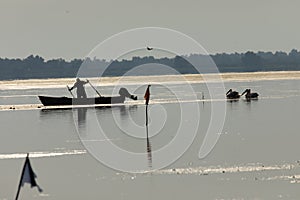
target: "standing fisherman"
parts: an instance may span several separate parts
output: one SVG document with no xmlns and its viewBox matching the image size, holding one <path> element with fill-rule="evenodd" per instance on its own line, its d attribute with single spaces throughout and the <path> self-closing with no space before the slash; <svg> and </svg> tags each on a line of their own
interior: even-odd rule
<svg viewBox="0 0 300 200">
<path fill-rule="evenodd" d="M 74 86 L 69 89 L 69 91 L 74 90 L 72 89 L 77 88 L 77 98 L 87 98 L 87 97 L 84 87 L 85 84 L 89 83 L 88 79 L 87 81 L 82 81 L 78 78 L 77 77 L 75 84 L 74 82 Z"/>
</svg>

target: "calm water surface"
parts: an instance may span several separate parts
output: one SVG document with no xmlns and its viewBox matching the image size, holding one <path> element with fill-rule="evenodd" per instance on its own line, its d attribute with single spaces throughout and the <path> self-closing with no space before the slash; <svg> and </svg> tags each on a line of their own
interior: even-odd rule
<svg viewBox="0 0 300 200">
<path fill-rule="evenodd" d="M 14 105 L 27 104 L 34 105 L 35 109 L 30 109 L 4 110 L 0 112 L 1 129 L 0 152 L 0 199 L 13 199 L 16 192 L 25 153 L 30 152 L 32 156 L 31 161 L 38 178 L 38 182 L 45 191 L 41 194 L 27 185 L 21 191 L 21 199 L 128 199 L 132 200 L 149 199 L 298 199 L 300 195 L 300 167 L 299 163 L 300 137 L 299 131 L 300 127 L 300 80 L 267 80 L 250 82 L 225 82 L 225 89 L 234 88 L 241 92 L 248 87 L 260 93 L 260 99 L 248 102 L 243 99 L 231 102 L 221 98 L 214 101 L 225 101 L 226 107 L 226 117 L 223 130 L 217 143 L 208 156 L 200 160 L 198 155 L 211 115 L 211 101 L 208 94 L 207 89 L 203 83 L 192 84 L 200 101 L 186 103 L 195 103 L 199 105 L 201 118 L 198 133 L 191 147 L 175 162 L 163 169 L 140 174 L 136 173 L 127 173 L 114 170 L 104 165 L 87 152 L 80 140 L 93 132 L 97 132 L 99 127 L 95 127 L 95 120 L 107 134 L 108 140 L 121 148 L 136 153 L 145 153 L 144 164 L 145 171 L 149 170 L 159 162 L 151 152 L 163 147 L 175 137 L 180 121 L 180 105 L 171 91 L 162 86 L 154 85 L 151 89 L 153 104 L 149 106 L 149 142 L 145 138 L 145 107 L 142 100 L 112 107 L 48 110 L 36 109 L 35 105 L 39 103 L 36 95 L 42 94 L 57 95 L 69 95 L 64 88 L 5 90 L 0 90 L 0 105 Z M 177 83 L 168 86 L 183 95 L 188 99 L 190 94 L 186 94 Z M 141 100 L 146 87 L 141 87 L 134 92 Z M 101 92 L 105 94 L 113 87 L 102 87 Z M 107 140 L 96 140 L 97 145 L 104 145 Z M 94 95 L 92 90 L 88 89 L 89 96 Z M 202 102 L 202 93 L 205 94 Z"/>
</svg>

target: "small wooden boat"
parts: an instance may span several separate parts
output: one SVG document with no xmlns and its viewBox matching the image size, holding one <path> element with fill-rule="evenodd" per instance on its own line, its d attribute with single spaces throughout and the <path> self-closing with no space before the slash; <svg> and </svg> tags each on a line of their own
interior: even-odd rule
<svg viewBox="0 0 300 200">
<path fill-rule="evenodd" d="M 129 93 L 125 88 L 121 88 L 119 92 L 120 96 L 106 97 L 104 96 L 92 98 L 78 98 L 60 97 L 40 96 L 38 96 L 40 100 L 44 106 L 52 106 L 79 105 L 83 105 L 102 104 L 115 104 L 124 103 L 126 97 L 130 98 L 137 101 L 137 97 L 133 95 L 129 94 Z"/>
</svg>

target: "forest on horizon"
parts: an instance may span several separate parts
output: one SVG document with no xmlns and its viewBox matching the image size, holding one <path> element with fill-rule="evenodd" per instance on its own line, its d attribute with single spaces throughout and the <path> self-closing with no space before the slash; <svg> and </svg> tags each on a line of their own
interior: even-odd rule
<svg viewBox="0 0 300 200">
<path fill-rule="evenodd" d="M 92 73 L 87 73 L 95 76 L 101 67 L 110 66 L 104 71 L 103 76 L 121 76 L 125 74 L 136 66 L 144 65 L 150 69 L 146 71 L 154 75 L 161 75 L 160 71 L 154 69 L 154 63 L 168 66 L 183 74 L 192 74 L 199 73 L 193 66 L 191 63 L 198 63 L 202 68 L 201 73 L 207 73 L 216 72 L 211 69 L 210 64 L 206 64 L 212 60 L 213 60 L 221 73 L 228 72 L 247 72 L 270 71 L 300 71 L 300 52 L 294 49 L 287 53 L 282 51 L 272 52 L 258 52 L 248 51 L 245 53 L 224 53 L 207 56 L 208 55 L 193 54 L 186 56 L 176 56 L 172 58 L 154 58 L 153 56 L 141 57 L 134 57 L 129 60 L 118 60 L 108 61 L 101 59 L 94 58 L 78 59 L 67 61 L 62 58 L 47 60 L 37 55 L 31 55 L 24 59 L 16 58 L 0 58 L 0 80 L 25 79 L 50 78 L 72 78 L 77 76 L 77 72 L 83 62 Z M 162 72 L 166 74 L 170 74 L 170 72 Z"/>
</svg>

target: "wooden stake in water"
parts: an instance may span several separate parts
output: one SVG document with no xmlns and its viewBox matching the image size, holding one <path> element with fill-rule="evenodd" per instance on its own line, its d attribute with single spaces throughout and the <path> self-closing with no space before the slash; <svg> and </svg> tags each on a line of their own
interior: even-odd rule
<svg viewBox="0 0 300 200">
<path fill-rule="evenodd" d="M 149 84 L 147 88 L 144 96 L 146 108 L 146 126 L 148 126 L 148 106 L 150 98 L 150 88 L 151 84 L 150 86 Z"/>
</svg>

